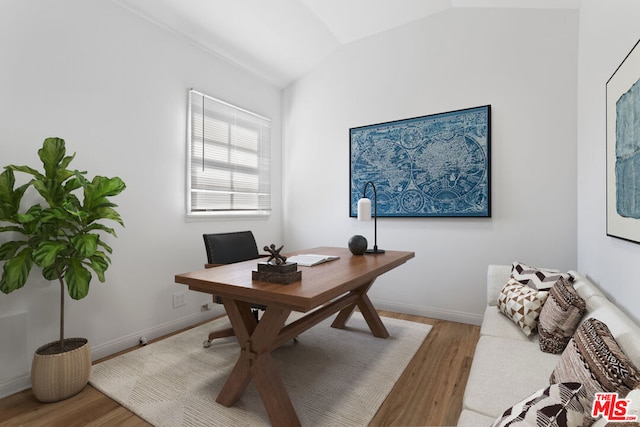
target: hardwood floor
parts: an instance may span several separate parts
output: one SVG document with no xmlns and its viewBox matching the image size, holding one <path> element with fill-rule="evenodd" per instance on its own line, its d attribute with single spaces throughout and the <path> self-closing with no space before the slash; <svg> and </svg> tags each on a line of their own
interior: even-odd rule
<svg viewBox="0 0 640 427">
<path fill-rule="evenodd" d="M 471 325 L 415 316 L 380 311 L 380 315 L 431 324 L 433 328 L 371 422 L 369 426 L 455 426 L 462 407 L 462 398 L 479 333 L 480 327 Z"/>
<path fill-rule="evenodd" d="M 479 333 L 479 327 L 471 325 L 385 311 L 379 311 L 382 316 L 391 317 L 433 325 L 433 328 L 373 419 L 369 426 L 451 426 L 456 424 L 461 408 L 462 397 Z M 37 401 L 29 389 L 0 400 L 0 426 L 149 426 L 149 424 L 89 385 L 81 393 L 61 402 L 44 404 Z"/>
</svg>

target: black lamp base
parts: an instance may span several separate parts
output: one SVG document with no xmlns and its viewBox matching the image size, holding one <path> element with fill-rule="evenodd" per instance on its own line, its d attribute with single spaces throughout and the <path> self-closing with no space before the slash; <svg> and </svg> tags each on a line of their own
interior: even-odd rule
<svg viewBox="0 0 640 427">
<path fill-rule="evenodd" d="M 366 250 L 365 254 L 381 254 L 385 253 L 385 250 L 380 249 L 376 248 L 372 249 L 370 249 Z"/>
</svg>

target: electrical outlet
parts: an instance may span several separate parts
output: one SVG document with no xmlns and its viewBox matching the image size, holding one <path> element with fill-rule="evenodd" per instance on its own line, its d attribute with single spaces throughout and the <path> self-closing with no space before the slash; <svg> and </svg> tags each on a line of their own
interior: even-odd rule
<svg viewBox="0 0 640 427">
<path fill-rule="evenodd" d="M 177 308 L 185 305 L 185 298 L 186 292 L 182 292 L 178 293 L 174 293 L 173 296 L 173 308 Z"/>
</svg>

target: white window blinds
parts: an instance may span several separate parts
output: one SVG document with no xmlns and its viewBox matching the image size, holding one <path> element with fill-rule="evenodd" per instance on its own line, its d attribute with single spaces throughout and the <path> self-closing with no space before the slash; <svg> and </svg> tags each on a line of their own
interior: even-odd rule
<svg viewBox="0 0 640 427">
<path fill-rule="evenodd" d="M 217 215 L 221 214 L 242 215 L 269 215 L 271 208 L 270 183 L 270 120 L 193 90 L 189 90 L 188 167 L 188 215 Z"/>
</svg>

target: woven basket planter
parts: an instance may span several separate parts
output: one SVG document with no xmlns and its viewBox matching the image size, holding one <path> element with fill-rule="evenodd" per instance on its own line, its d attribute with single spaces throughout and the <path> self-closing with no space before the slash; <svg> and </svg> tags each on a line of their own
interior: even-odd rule
<svg viewBox="0 0 640 427">
<path fill-rule="evenodd" d="M 83 338 L 67 338 L 64 343 L 77 343 L 78 347 L 72 350 L 57 354 L 45 354 L 47 349 L 60 344 L 56 341 L 45 345 L 37 349 L 34 355 L 31 372 L 32 391 L 37 400 L 44 402 L 56 402 L 72 396 L 80 392 L 88 382 L 91 371 L 91 355 L 90 346 L 87 340 Z"/>
</svg>

